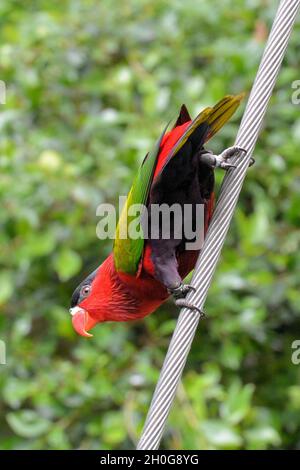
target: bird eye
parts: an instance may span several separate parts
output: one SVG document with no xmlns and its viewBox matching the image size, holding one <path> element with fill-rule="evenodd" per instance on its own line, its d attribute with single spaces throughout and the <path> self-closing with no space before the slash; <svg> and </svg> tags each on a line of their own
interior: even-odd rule
<svg viewBox="0 0 300 470">
<path fill-rule="evenodd" d="M 91 289 L 89 285 L 86 285 L 82 287 L 80 292 L 80 296 L 82 297 L 86 297 L 90 292 L 90 288 Z"/>
</svg>

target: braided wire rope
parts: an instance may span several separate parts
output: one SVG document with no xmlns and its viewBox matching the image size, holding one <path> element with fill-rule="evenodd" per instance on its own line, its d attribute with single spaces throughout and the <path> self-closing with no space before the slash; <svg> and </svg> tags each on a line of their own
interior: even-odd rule
<svg viewBox="0 0 300 470">
<path fill-rule="evenodd" d="M 235 144 L 248 151 L 244 158 L 236 157 L 234 163 L 237 167 L 227 172 L 222 183 L 218 200 L 202 249 L 197 262 L 191 283 L 197 290 L 189 293 L 187 299 L 202 311 L 226 236 L 249 164 L 260 130 L 284 55 L 300 4 L 300 0 L 281 0 L 247 104 L 237 136 Z M 158 449 L 163 433 L 169 412 L 172 405 L 199 321 L 201 317 L 199 313 L 183 308 L 180 313 L 150 406 L 142 434 L 137 447 L 138 450 L 153 450 Z"/>
</svg>

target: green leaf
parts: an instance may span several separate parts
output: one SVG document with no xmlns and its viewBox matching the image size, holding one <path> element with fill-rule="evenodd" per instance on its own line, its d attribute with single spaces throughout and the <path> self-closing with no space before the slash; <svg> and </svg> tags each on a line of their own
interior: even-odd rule
<svg viewBox="0 0 300 470">
<path fill-rule="evenodd" d="M 81 259 L 79 255 L 75 251 L 65 248 L 55 257 L 54 262 L 54 267 L 61 281 L 66 281 L 72 277 L 79 272 L 82 265 Z"/>
<path fill-rule="evenodd" d="M 211 445 L 217 448 L 222 449 L 236 449 L 240 447 L 242 443 L 242 439 L 237 431 L 229 425 L 217 420 L 209 420 L 211 421 L 206 421 L 200 424 L 200 427 L 205 437 Z"/>
<path fill-rule="evenodd" d="M 47 432 L 50 426 L 50 422 L 46 419 L 37 414 L 37 412 L 30 410 L 24 410 L 17 412 L 11 412 L 7 414 L 7 420 L 9 425 L 14 432 L 18 435 L 22 437 L 29 438 L 35 438 L 44 434 Z"/>
<path fill-rule="evenodd" d="M 271 444 L 276 446 L 280 445 L 281 441 L 280 435 L 278 433 L 276 429 L 270 426 L 266 425 L 263 425 L 250 429 L 245 432 L 245 436 L 251 447 L 258 449 L 262 449 Z"/>
<path fill-rule="evenodd" d="M 14 290 L 13 279 L 12 274 L 8 271 L 3 271 L 1 272 L 0 273 L 0 305 L 3 304 L 9 300 L 9 299 L 12 295 Z"/>
<path fill-rule="evenodd" d="M 248 384 L 243 387 L 239 380 L 235 380 L 230 387 L 228 391 L 227 399 L 222 403 L 220 408 L 221 414 L 225 421 L 232 424 L 237 424 L 242 421 L 251 410 L 251 400 L 254 390 L 253 384 Z"/>
</svg>

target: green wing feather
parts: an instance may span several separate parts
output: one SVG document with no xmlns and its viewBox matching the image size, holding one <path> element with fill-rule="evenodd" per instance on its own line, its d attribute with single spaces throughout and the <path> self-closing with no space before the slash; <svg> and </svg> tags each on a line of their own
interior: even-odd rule
<svg viewBox="0 0 300 470">
<path fill-rule="evenodd" d="M 136 215 L 130 215 L 130 206 L 137 204 L 146 205 L 153 177 L 161 142 L 168 126 L 167 125 L 152 151 L 146 156 L 143 163 L 137 173 L 123 209 L 121 213 L 116 231 L 114 246 L 113 250 L 115 267 L 117 271 L 133 274 L 137 272 L 138 266 L 144 247 L 144 237 L 133 239 L 129 237 L 128 230 L 132 221 L 136 219 Z M 138 232 L 142 233 L 142 229 L 139 223 Z"/>
<path fill-rule="evenodd" d="M 158 157 L 161 142 L 168 126 L 166 126 L 160 138 L 151 152 L 146 157 L 137 174 L 127 198 L 125 205 L 121 213 L 117 227 L 113 251 L 116 270 L 133 275 L 137 273 L 138 265 L 142 255 L 144 247 L 144 240 L 142 237 L 134 239 L 129 237 L 128 230 L 130 224 L 136 217 L 136 215 L 130 215 L 130 206 L 137 204 L 142 204 L 146 206 Z M 239 105 L 245 94 L 241 94 L 236 96 L 227 95 L 213 107 L 209 107 L 203 110 L 191 123 L 171 151 L 167 158 L 162 170 L 163 171 L 169 161 L 180 149 L 196 129 L 202 124 L 208 124 L 208 132 L 206 136 L 205 141 L 211 138 L 231 117 Z M 141 226 L 138 231 L 142 233 Z"/>
</svg>

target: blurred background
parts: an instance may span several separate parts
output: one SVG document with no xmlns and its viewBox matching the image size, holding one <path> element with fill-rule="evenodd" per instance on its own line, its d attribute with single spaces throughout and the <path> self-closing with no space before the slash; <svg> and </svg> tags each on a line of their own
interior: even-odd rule
<svg viewBox="0 0 300 470">
<path fill-rule="evenodd" d="M 26 1 L 2 0 L 0 6 L 0 77 L 7 85 L 6 104 L 0 104 L 0 190 L 1 204 L 0 339 L 6 342 L 8 364 L 0 366 L 0 448 L 5 449 L 133 449 L 142 427 L 178 312 L 171 302 L 144 320 L 129 324 L 104 324 L 95 328 L 93 339 L 87 340 L 74 334 L 68 310 L 71 293 L 80 280 L 101 262 L 111 250 L 111 243 L 96 239 L 96 206 L 102 202 L 116 203 L 119 194 L 126 194 L 138 165 L 169 119 L 175 116 L 184 101 L 193 116 L 205 106 L 213 104 L 227 93 L 249 92 L 277 6 L 277 1 L 259 0 L 129 0 L 122 2 L 107 0 Z M 206 305 L 207 318 L 199 327 L 162 443 L 164 449 L 235 449 L 300 448 L 300 367 L 291 363 L 291 343 L 300 337 L 300 166 L 299 162 L 300 126 L 299 106 L 291 104 L 292 82 L 300 78 L 299 38 L 300 24 L 298 19 L 255 154 L 256 164 L 249 172 Z M 209 145 L 215 151 L 232 144 L 244 105 L 236 116 Z"/>
</svg>

